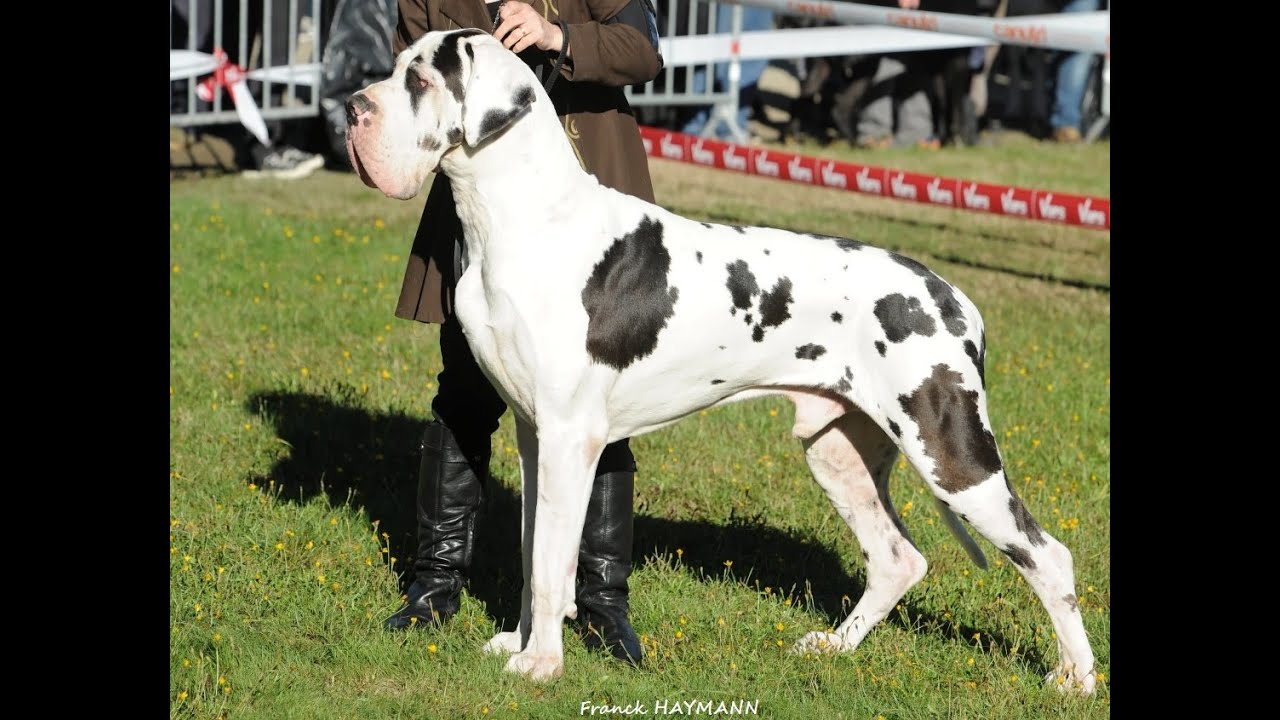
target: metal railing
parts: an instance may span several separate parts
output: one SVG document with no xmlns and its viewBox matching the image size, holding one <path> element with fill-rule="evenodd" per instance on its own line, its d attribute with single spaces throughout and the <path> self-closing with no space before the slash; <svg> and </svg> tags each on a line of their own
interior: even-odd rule
<svg viewBox="0 0 1280 720">
<path fill-rule="evenodd" d="M 320 0 L 170 0 L 171 33 L 171 126 L 191 126 L 239 122 L 227 93 L 217 86 L 209 103 L 197 97 L 199 81 L 217 68 L 217 61 L 210 59 L 218 48 L 226 51 L 228 62 L 247 70 L 248 85 L 264 119 L 269 120 L 317 116 L 320 112 L 319 93 L 322 18 Z"/>
<path fill-rule="evenodd" d="M 728 60 L 728 83 L 717 89 L 715 67 L 718 63 L 706 63 L 680 66 L 667 62 L 657 78 L 643 85 L 629 87 L 625 90 L 631 106 L 709 106 L 711 110 L 704 134 L 713 134 L 717 124 L 725 124 L 738 140 L 745 140 L 737 123 L 739 97 L 740 61 L 736 54 Z M 730 33 L 735 40 L 741 36 L 743 7 L 702 0 L 668 0 L 664 5 L 665 31 L 660 33 L 662 39 L 716 34 L 718 13 L 731 12 Z"/>
</svg>

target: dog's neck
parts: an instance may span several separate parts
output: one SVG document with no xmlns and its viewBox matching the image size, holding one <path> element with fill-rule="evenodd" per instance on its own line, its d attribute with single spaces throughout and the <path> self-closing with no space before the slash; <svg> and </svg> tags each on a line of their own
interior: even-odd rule
<svg viewBox="0 0 1280 720">
<path fill-rule="evenodd" d="M 519 230 L 546 207 L 565 207 L 574 202 L 586 184 L 597 185 L 598 181 L 583 170 L 548 97 L 542 87 L 536 86 L 535 101 L 521 117 L 474 148 L 462 146 L 444 156 L 439 169 L 450 179 L 457 209 L 464 231 L 468 262 L 481 262 L 495 239 L 507 238 L 519 241 L 525 236 Z"/>
</svg>

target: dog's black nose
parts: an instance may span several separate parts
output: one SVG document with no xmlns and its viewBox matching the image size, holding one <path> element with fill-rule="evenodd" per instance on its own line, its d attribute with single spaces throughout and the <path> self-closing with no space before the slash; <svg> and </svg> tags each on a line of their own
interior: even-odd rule
<svg viewBox="0 0 1280 720">
<path fill-rule="evenodd" d="M 345 105 L 346 119 L 349 127 L 356 125 L 362 115 L 376 113 L 376 105 L 364 95 L 359 93 L 355 93 L 349 97 Z"/>
</svg>

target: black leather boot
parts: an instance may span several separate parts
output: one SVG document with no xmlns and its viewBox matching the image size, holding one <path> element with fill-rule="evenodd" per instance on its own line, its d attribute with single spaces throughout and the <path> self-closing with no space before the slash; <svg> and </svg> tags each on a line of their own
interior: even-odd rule
<svg viewBox="0 0 1280 720">
<path fill-rule="evenodd" d="M 634 472 L 616 471 L 604 473 L 596 477 L 590 498 L 579 556 L 577 597 L 578 627 L 587 647 L 593 649 L 605 648 L 615 657 L 638 667 L 642 661 L 641 643 L 629 623 L 628 580 L 631 569 L 631 556 L 633 537 L 633 494 Z"/>
<path fill-rule="evenodd" d="M 416 577 L 408 591 L 406 605 L 385 621 L 386 629 L 399 630 L 415 625 L 443 624 L 459 610 L 460 592 L 473 556 L 476 516 L 482 497 L 481 474 L 487 472 L 488 455 L 468 459 L 447 426 L 438 420 L 432 420 L 424 430 L 417 498 L 418 548 L 414 563 Z"/>
</svg>

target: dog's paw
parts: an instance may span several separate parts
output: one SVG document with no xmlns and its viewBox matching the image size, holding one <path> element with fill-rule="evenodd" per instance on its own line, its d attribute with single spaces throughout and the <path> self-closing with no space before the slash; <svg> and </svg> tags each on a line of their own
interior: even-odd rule
<svg viewBox="0 0 1280 720">
<path fill-rule="evenodd" d="M 1068 667 L 1064 665 L 1060 665 L 1045 676 L 1045 685 L 1049 687 L 1055 687 L 1062 693 L 1089 696 L 1094 694 L 1097 681 L 1096 669 L 1091 669 L 1086 673 L 1080 674 L 1075 671 L 1075 666 Z"/>
<path fill-rule="evenodd" d="M 563 657 L 551 655 L 538 655 L 527 651 L 517 653 L 511 656 L 506 665 L 506 671 L 520 674 L 536 682 L 545 682 L 556 678 L 563 674 L 564 668 Z"/>
<path fill-rule="evenodd" d="M 808 633 L 792 646 L 791 652 L 798 654 L 813 653 L 830 653 L 839 652 L 845 649 L 846 643 L 840 635 L 821 631 L 815 631 Z"/>
<path fill-rule="evenodd" d="M 507 654 L 518 653 L 521 649 L 521 638 L 520 634 L 517 630 L 516 632 L 499 632 L 484 645 L 483 650 L 484 654 Z"/>
</svg>

